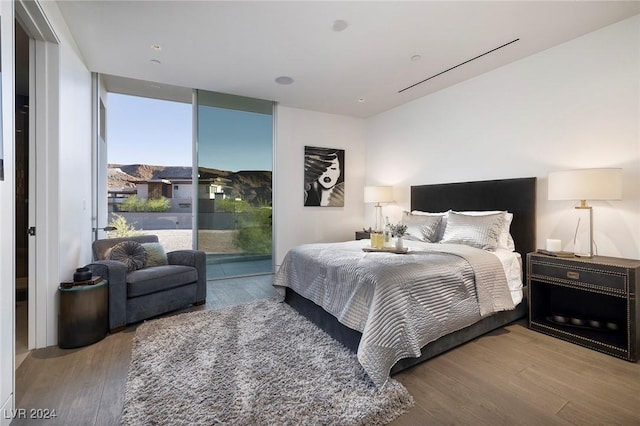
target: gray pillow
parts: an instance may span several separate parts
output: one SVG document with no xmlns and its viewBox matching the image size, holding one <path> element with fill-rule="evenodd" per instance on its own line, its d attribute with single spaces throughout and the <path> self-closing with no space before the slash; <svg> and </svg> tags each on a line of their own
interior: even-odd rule
<svg viewBox="0 0 640 426">
<path fill-rule="evenodd" d="M 407 225 L 407 232 L 404 238 L 411 240 L 417 240 L 427 242 L 436 242 L 437 238 L 438 228 L 441 220 L 441 216 L 421 215 L 413 215 L 405 211 L 402 218 L 402 224 Z"/>
<path fill-rule="evenodd" d="M 435 213 L 433 212 L 427 212 L 416 210 L 411 211 L 411 215 L 432 216 L 437 216 L 441 218 L 436 235 L 435 236 L 433 242 L 438 242 L 442 239 L 446 225 L 447 221 L 448 211 Z"/>
<path fill-rule="evenodd" d="M 451 211 L 448 215 L 447 224 L 441 243 L 462 244 L 471 246 L 490 251 L 495 251 L 498 245 L 499 236 L 503 226 L 504 220 L 504 213 L 479 216 L 473 216 L 456 213 Z"/>
<path fill-rule="evenodd" d="M 167 256 L 163 247 L 160 243 L 142 243 L 142 247 L 146 250 L 146 262 L 145 267 L 159 266 L 168 264 Z"/>
<path fill-rule="evenodd" d="M 119 261 L 125 263 L 127 266 L 127 272 L 134 271 L 143 268 L 146 262 L 146 251 L 139 242 L 129 240 L 121 242 L 113 246 L 109 252 L 107 259 Z"/>
</svg>

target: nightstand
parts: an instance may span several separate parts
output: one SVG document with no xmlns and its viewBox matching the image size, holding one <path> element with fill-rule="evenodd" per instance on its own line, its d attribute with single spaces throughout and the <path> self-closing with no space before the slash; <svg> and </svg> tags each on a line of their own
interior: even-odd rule
<svg viewBox="0 0 640 426">
<path fill-rule="evenodd" d="M 638 361 L 638 343 L 640 339 L 640 311 L 637 301 L 637 281 L 640 276 L 640 260 L 636 260 L 599 256 L 588 258 L 564 258 L 548 256 L 538 253 L 528 253 L 527 258 L 527 277 L 529 312 L 529 327 L 534 330 L 611 355 L 633 362 Z"/>
<path fill-rule="evenodd" d="M 370 237 L 370 233 L 366 231 L 356 231 L 355 234 L 355 239 L 358 240 L 365 239 L 369 239 Z"/>
</svg>

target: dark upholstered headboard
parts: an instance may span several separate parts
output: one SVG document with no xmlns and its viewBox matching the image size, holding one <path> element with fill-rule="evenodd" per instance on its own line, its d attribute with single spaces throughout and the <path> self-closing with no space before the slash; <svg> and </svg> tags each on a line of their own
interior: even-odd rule
<svg viewBox="0 0 640 426">
<path fill-rule="evenodd" d="M 523 268 L 526 267 L 526 253 L 536 250 L 536 177 L 511 179 L 411 186 L 411 210 L 419 210 L 429 212 L 442 212 L 450 209 L 459 211 L 470 210 L 506 210 L 514 214 L 510 230 L 516 246 L 516 251 L 520 253 L 522 257 Z"/>
</svg>

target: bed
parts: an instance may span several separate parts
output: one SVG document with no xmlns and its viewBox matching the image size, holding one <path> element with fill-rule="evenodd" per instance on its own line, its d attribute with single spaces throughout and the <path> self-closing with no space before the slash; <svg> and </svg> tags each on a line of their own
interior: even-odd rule
<svg viewBox="0 0 640 426">
<path fill-rule="evenodd" d="M 460 306 L 460 321 L 446 319 L 453 324 L 454 331 L 430 340 L 421 336 L 425 321 L 409 326 L 396 308 L 406 301 L 413 303 L 406 310 L 420 319 L 430 316 L 414 310 L 414 296 L 392 299 L 383 289 L 400 285 L 405 287 L 406 276 L 397 275 L 395 271 L 407 271 L 418 281 L 425 281 L 429 290 L 434 288 L 434 279 L 441 274 L 442 288 L 449 286 L 448 269 L 424 266 L 421 262 L 413 262 L 407 255 L 373 253 L 382 257 L 365 257 L 361 248 L 365 243 L 360 240 L 333 245 L 313 244 L 293 249 L 287 254 L 273 284 L 284 289 L 286 302 L 337 340 L 356 353 L 361 363 L 375 384 L 381 386 L 387 377 L 433 357 L 490 331 L 526 316 L 526 289 L 521 289 L 519 298 L 509 296 L 509 302 L 503 289 L 492 281 L 500 281 L 497 275 L 487 275 L 483 280 L 483 291 L 479 286 L 481 273 L 476 273 L 478 283 L 476 303 L 481 302 L 474 313 L 468 315 L 470 295 L 461 295 L 455 306 Z M 526 253 L 535 250 L 535 214 L 536 178 L 511 179 L 416 186 L 411 187 L 411 212 L 484 211 L 507 211 L 513 214 L 509 228 L 522 271 L 520 286 L 526 273 Z M 412 257 L 427 256 L 436 264 L 452 250 L 450 259 L 457 259 L 455 267 L 451 265 L 451 275 L 467 277 L 468 273 L 458 271 L 459 264 L 475 263 L 481 265 L 475 257 L 485 250 L 469 249 L 459 244 L 443 245 L 408 241 Z M 318 267 L 323 269 L 318 275 L 332 275 L 331 280 L 340 284 L 330 289 L 321 289 L 320 296 L 312 297 L 307 290 L 302 291 L 291 284 L 291 271 L 304 255 L 308 264 L 299 264 L 296 269 L 307 271 L 306 280 L 313 280 Z M 339 307 L 321 301 L 327 294 L 347 291 L 343 287 L 355 292 L 374 292 L 375 304 L 363 306 L 340 295 L 335 297 L 345 299 Z M 376 330 L 388 340 L 397 340 L 403 348 L 389 352 L 388 346 L 371 341 L 372 330 Z M 490 308 L 482 304 L 481 293 L 501 292 L 501 299 Z M 362 317 L 351 315 L 365 309 L 376 311 L 363 323 Z M 461 288 L 470 286 L 464 277 L 465 283 L 447 290 L 457 298 Z M 392 276 L 390 283 L 377 283 L 380 274 Z M 378 311 L 390 311 L 390 320 L 378 318 Z M 496 262 L 491 254 L 481 254 L 482 261 Z M 321 258 L 321 253 L 329 253 L 326 261 L 313 261 L 314 257 Z M 357 274 L 343 274 L 344 269 L 357 269 Z M 371 367 L 371 359 L 382 365 Z M 422 340 L 429 343 L 415 347 Z M 423 279 L 423 274 L 433 274 Z M 455 214 L 450 220 L 457 219 Z"/>
</svg>

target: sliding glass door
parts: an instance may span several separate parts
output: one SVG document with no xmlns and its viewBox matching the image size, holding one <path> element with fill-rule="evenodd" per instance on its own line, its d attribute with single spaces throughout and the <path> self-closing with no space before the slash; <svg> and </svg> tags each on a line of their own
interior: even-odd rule
<svg viewBox="0 0 640 426">
<path fill-rule="evenodd" d="M 197 210 L 196 214 L 197 248 L 207 253 L 207 279 L 213 279 L 237 276 L 269 273 L 273 272 L 272 259 L 272 163 L 273 141 L 273 102 L 198 90 L 195 93 L 197 161 Z"/>
</svg>

